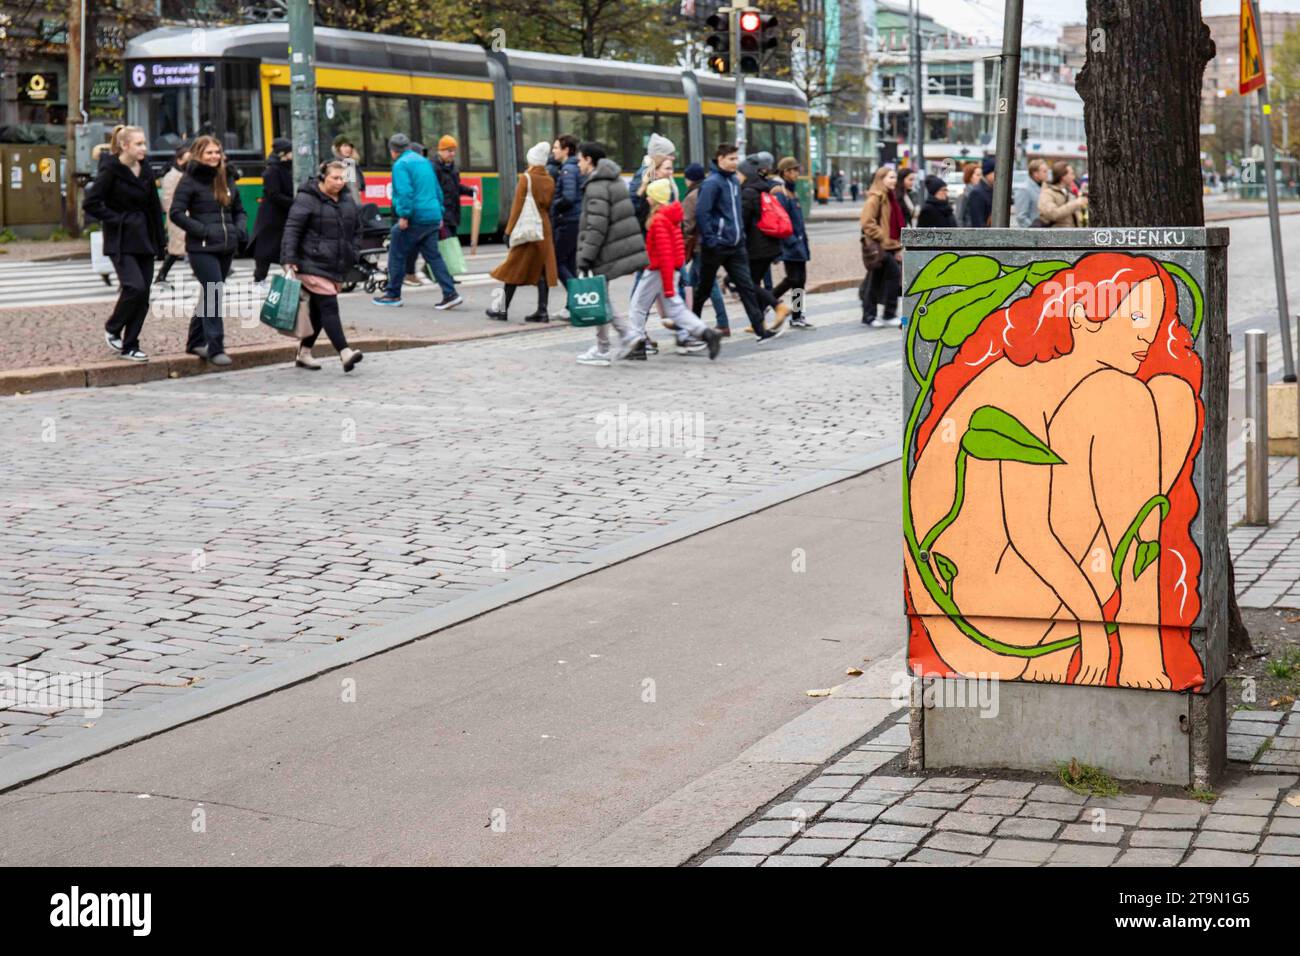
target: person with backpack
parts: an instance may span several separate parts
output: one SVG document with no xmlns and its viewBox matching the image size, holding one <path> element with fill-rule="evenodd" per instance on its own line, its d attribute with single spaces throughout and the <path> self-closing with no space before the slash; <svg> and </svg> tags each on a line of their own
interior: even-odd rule
<svg viewBox="0 0 1300 956">
<path fill-rule="evenodd" d="M 284 226 L 289 210 L 295 202 L 292 168 L 292 141 L 279 136 L 273 141 L 263 174 L 263 195 L 254 225 L 253 238 L 255 265 L 253 281 L 260 286 L 265 283 L 271 264 L 279 262 Z"/>
<path fill-rule="evenodd" d="M 605 277 L 609 284 L 619 277 L 633 274 L 649 265 L 645 244 L 627 185 L 623 181 L 619 165 L 608 157 L 604 146 L 597 142 L 587 142 L 579 146 L 579 171 L 586 178 L 580 219 L 576 260 L 579 274 L 590 273 Z M 576 359 L 581 365 L 607 366 L 615 359 L 645 360 L 647 355 L 642 334 L 616 308 L 607 287 L 607 298 L 610 323 L 596 326 L 596 343 Z M 618 345 L 612 348 L 607 324 L 612 324 L 621 337 Z"/>
<path fill-rule="evenodd" d="M 815 327 L 806 320 L 803 310 L 806 282 L 807 264 L 810 259 L 810 246 L 801 207 L 795 188 L 802 168 L 794 157 L 785 157 L 777 164 L 777 170 L 780 175 L 779 185 L 773 192 L 790 218 L 792 230 L 789 236 L 781 240 L 781 249 L 779 257 L 785 273 L 781 282 L 772 290 L 772 295 L 780 301 L 788 291 L 792 293 L 792 315 L 789 324 L 795 328 L 810 330 Z"/>
<path fill-rule="evenodd" d="M 701 315 L 704 300 L 713 286 L 720 268 L 724 270 L 740 296 L 752 329 L 760 344 L 780 334 L 780 330 L 764 329 L 763 309 L 750 267 L 746 244 L 746 229 L 741 210 L 741 189 L 736 177 L 740 158 L 735 144 L 721 144 L 716 150 L 712 170 L 701 186 L 696 208 L 696 227 L 702 250 L 701 259 L 693 300 L 693 311 L 697 317 Z"/>
<path fill-rule="evenodd" d="M 750 274 L 756 284 L 761 281 L 781 252 L 781 241 L 793 234 L 793 228 L 790 219 L 774 193 L 778 185 L 766 177 L 756 157 L 748 157 L 737 169 L 742 178 L 741 205 L 746 247 Z M 760 284 L 756 289 L 756 295 L 763 312 L 767 330 L 782 334 L 791 309 Z"/>
<path fill-rule="evenodd" d="M 193 143 L 189 170 L 177 186 L 169 211 L 170 220 L 186 232 L 186 251 L 191 269 L 200 285 L 199 300 L 188 330 L 186 351 L 220 367 L 232 365 L 232 360 L 224 351 L 223 293 L 235 256 L 246 244 L 246 216 L 238 189 L 234 188 L 233 171 L 227 166 L 222 145 L 216 137 L 204 134 Z"/>
<path fill-rule="evenodd" d="M 102 223 L 105 254 L 111 259 L 120 284 L 119 298 L 105 326 L 105 342 L 121 358 L 141 363 L 149 358 L 139 347 L 139 337 L 149 311 L 151 283 L 155 256 L 164 248 L 162 212 L 154 182 L 154 173 L 147 160 L 148 146 L 144 131 L 139 127 L 123 126 L 116 133 L 112 159 L 98 171 L 92 187 L 86 191 L 85 210 Z"/>
<path fill-rule="evenodd" d="M 685 245 L 681 227 L 683 215 L 680 203 L 673 199 L 673 191 L 668 179 L 659 179 L 650 183 L 644 192 L 649 206 L 646 246 L 649 266 L 642 274 L 633 295 L 630 316 L 633 327 L 643 335 L 650 308 L 657 304 L 664 310 L 666 320 L 680 334 L 692 336 L 705 344 L 711 361 L 718 356 L 722 336 L 716 330 L 708 328 L 702 320 L 686 309 L 678 292 L 680 288 L 675 279 L 685 262 Z M 678 348 L 679 354 L 687 354 L 690 350 L 684 345 Z"/>
<path fill-rule="evenodd" d="M 339 356 L 344 372 L 350 372 L 364 357 L 362 352 L 349 347 L 341 322 L 338 301 L 342 282 L 356 261 L 360 210 L 347 191 L 347 165 L 339 159 L 323 163 L 317 179 L 305 182 L 300 188 L 286 217 L 281 250 L 277 253 L 286 274 L 299 280 L 308 299 L 308 309 L 313 331 L 300 342 L 295 364 L 299 368 L 318 371 L 321 367 L 312 354 L 312 349 L 323 328 Z"/>
</svg>

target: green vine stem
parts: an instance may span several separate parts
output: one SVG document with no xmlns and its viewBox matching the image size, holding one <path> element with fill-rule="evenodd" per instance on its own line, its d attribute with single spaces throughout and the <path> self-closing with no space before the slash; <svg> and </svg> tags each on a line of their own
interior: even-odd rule
<svg viewBox="0 0 1300 956">
<path fill-rule="evenodd" d="M 908 325 L 906 349 L 908 368 L 918 386 L 924 381 L 915 363 L 915 342 L 919 325 L 919 313 L 928 306 L 930 290 L 922 293 L 916 307 L 912 312 Z"/>
<path fill-rule="evenodd" d="M 1199 335 L 1204 315 L 1204 303 L 1202 294 L 1198 285 L 1188 273 L 1180 266 L 1171 262 L 1161 262 L 1160 264 L 1173 276 L 1177 277 L 1187 286 L 1193 301 L 1193 319 L 1190 331 L 1192 342 L 1195 343 Z"/>
<path fill-rule="evenodd" d="M 1161 520 L 1167 517 L 1170 506 L 1168 498 L 1162 494 L 1158 494 L 1151 497 L 1139 511 L 1121 538 L 1112 561 L 1111 571 L 1117 588 L 1120 584 L 1122 569 L 1130 549 L 1141 525 L 1155 507 L 1159 506 L 1161 513 Z"/>
<path fill-rule="evenodd" d="M 951 509 L 927 534 L 920 544 L 922 552 L 928 552 L 937 539 L 956 519 L 964 503 L 965 482 L 967 461 L 969 454 L 965 448 L 961 448 L 956 457 L 954 499 Z"/>
</svg>

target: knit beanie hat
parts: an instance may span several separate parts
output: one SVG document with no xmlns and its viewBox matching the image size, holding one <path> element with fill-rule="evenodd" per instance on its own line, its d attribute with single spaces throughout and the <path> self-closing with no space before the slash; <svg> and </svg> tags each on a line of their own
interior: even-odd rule
<svg viewBox="0 0 1300 956">
<path fill-rule="evenodd" d="M 947 183 L 940 176 L 930 175 L 925 178 L 925 187 L 929 196 L 935 196 L 941 190 L 946 187 Z"/>
<path fill-rule="evenodd" d="M 546 142 L 539 142 L 528 150 L 526 156 L 528 166 L 544 166 L 550 156 L 550 145 Z"/>
<path fill-rule="evenodd" d="M 706 171 L 702 165 L 698 163 L 691 163 L 685 169 L 683 173 L 684 179 L 688 182 L 699 182 L 705 179 L 706 175 Z"/>
<path fill-rule="evenodd" d="M 657 204 L 664 204 L 672 201 L 672 182 L 668 179 L 661 179 L 651 182 L 646 189 L 646 194 L 648 198 Z"/>
<path fill-rule="evenodd" d="M 458 146 L 457 140 L 451 135 L 443 135 L 438 142 L 438 150 L 449 149 L 456 149 Z"/>
<path fill-rule="evenodd" d="M 987 175 L 995 172 L 996 165 L 996 161 L 994 157 L 985 157 L 982 163 L 982 173 L 987 176 Z"/>
<path fill-rule="evenodd" d="M 665 137 L 657 133 L 652 132 L 647 145 L 647 155 L 652 158 L 657 157 L 662 158 L 676 154 L 676 149 L 673 143 Z"/>
</svg>

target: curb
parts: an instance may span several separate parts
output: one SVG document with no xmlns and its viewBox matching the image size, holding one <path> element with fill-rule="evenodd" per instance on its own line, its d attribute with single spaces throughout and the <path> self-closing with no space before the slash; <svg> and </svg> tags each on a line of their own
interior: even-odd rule
<svg viewBox="0 0 1300 956">
<path fill-rule="evenodd" d="M 463 622 L 630 559 L 897 461 L 901 455 L 893 446 L 886 446 L 767 490 L 619 542 L 597 548 L 580 559 L 551 569 L 533 572 L 429 610 L 369 630 L 362 636 L 319 648 L 278 664 L 254 670 L 113 720 L 102 720 L 82 734 L 0 759 L 0 794 L 103 754 L 313 678 L 324 673 L 413 642 Z"/>
<path fill-rule="evenodd" d="M 193 355 L 177 354 L 157 356 L 144 363 L 117 361 L 95 362 L 80 366 L 33 367 L 0 371 L 0 397 L 59 389 L 141 384 L 146 382 L 218 373 L 293 362 L 298 347 L 287 340 L 284 345 L 276 344 L 231 347 L 228 351 L 233 365 L 219 370 Z M 364 351 L 383 352 L 450 344 L 511 334 L 534 333 L 556 328 L 570 328 L 567 323 L 539 324 L 532 326 L 469 333 L 464 335 L 426 338 L 393 338 L 378 336 L 364 336 L 353 339 L 352 345 Z M 318 358 L 337 354 L 328 344 L 322 344 L 312 351 Z"/>
<path fill-rule="evenodd" d="M 902 648 L 870 666 L 863 675 L 836 687 L 829 698 L 818 703 L 742 752 L 738 757 L 693 782 L 626 823 L 598 843 L 559 864 L 565 866 L 680 866 L 688 863 L 759 810 L 883 724 L 896 721 L 895 677 L 905 666 Z M 882 751 L 874 757 L 882 766 L 896 755 Z"/>
</svg>

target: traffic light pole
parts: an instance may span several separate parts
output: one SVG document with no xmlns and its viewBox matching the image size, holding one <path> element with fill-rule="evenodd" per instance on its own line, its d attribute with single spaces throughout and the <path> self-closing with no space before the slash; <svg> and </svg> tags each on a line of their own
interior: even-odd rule
<svg viewBox="0 0 1300 956">
<path fill-rule="evenodd" d="M 737 148 L 742 159 L 746 154 L 746 118 L 745 75 L 742 66 L 740 15 L 741 7 L 732 7 L 729 26 L 730 32 L 731 69 L 735 82 L 735 96 L 736 116 L 735 123 Z"/>
<path fill-rule="evenodd" d="M 997 107 L 998 123 L 997 128 L 996 169 L 990 226 L 1001 228 L 1009 227 L 1013 170 L 1018 124 L 1020 57 L 1023 11 L 1023 0 L 1006 0 L 1001 63 L 1001 85 Z"/>
<path fill-rule="evenodd" d="M 288 0 L 289 46 L 293 155 L 293 175 L 296 184 L 315 176 L 318 168 L 318 139 L 315 74 L 314 67 L 315 50 L 314 39 L 314 0 Z"/>
<path fill-rule="evenodd" d="M 1272 136 L 1271 109 L 1268 86 L 1266 81 L 1258 90 L 1259 103 L 1261 112 L 1261 129 L 1265 162 L 1265 169 L 1277 302 L 1284 370 L 1284 382 L 1296 382 L 1296 374 L 1292 346 L 1288 300 L 1280 225 L 1274 151 Z M 1255 22 L 1260 23 L 1258 0 L 1251 0 Z"/>
</svg>

